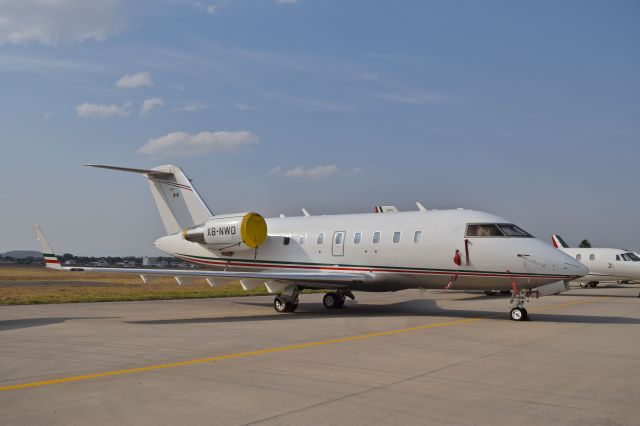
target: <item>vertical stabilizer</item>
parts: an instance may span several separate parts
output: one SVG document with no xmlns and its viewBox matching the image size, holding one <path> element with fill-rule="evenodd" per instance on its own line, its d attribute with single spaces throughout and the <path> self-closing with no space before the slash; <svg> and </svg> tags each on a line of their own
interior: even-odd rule
<svg viewBox="0 0 640 426">
<path fill-rule="evenodd" d="M 157 167 L 151 170 L 162 172 L 164 174 L 149 174 L 147 177 L 151 191 L 168 234 L 172 234 L 203 223 L 214 215 L 181 169 L 176 166 L 168 165 Z"/>
<path fill-rule="evenodd" d="M 568 244 L 558 235 L 557 234 L 553 234 L 552 237 L 552 242 L 555 248 L 569 248 Z"/>
<path fill-rule="evenodd" d="M 40 245 L 44 260 L 47 268 L 56 269 L 62 269 L 61 264 L 59 260 L 55 255 L 53 250 L 49 243 L 46 239 L 41 229 L 38 225 L 34 225 L 34 230 L 36 234 L 37 239 Z"/>
</svg>

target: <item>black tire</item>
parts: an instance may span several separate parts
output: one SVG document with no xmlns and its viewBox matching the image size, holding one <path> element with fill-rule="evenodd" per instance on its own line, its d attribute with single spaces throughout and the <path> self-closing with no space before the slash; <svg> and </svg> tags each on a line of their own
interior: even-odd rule
<svg viewBox="0 0 640 426">
<path fill-rule="evenodd" d="M 580 288 L 587 288 L 588 286 L 588 284 L 583 282 L 580 282 L 579 284 Z"/>
<path fill-rule="evenodd" d="M 522 308 L 523 313 L 524 315 L 523 320 L 527 320 L 529 319 L 527 310 L 524 308 Z"/>
<path fill-rule="evenodd" d="M 274 308 L 278 313 L 282 313 L 287 312 L 288 304 L 287 302 L 278 296 L 274 298 Z"/>
<path fill-rule="evenodd" d="M 600 283 L 598 282 L 589 282 L 588 285 L 592 288 L 598 287 L 596 286 Z"/>
<path fill-rule="evenodd" d="M 503 295 L 511 295 L 511 290 L 502 290 L 499 292 Z"/>
<path fill-rule="evenodd" d="M 298 303 L 294 303 L 288 302 L 287 305 L 288 305 L 286 313 L 287 312 L 291 312 L 291 313 L 296 311 L 298 307 Z"/>
<path fill-rule="evenodd" d="M 340 300 L 340 298 L 337 302 L 336 307 L 337 309 L 344 308 L 345 301 L 344 299 Z"/>
<path fill-rule="evenodd" d="M 337 294 L 333 293 L 327 293 L 323 298 L 323 303 L 325 307 L 326 308 L 330 309 L 334 309 L 338 307 L 339 301 Z"/>
<path fill-rule="evenodd" d="M 489 296 L 493 296 L 495 295 L 495 291 L 493 290 L 486 290 L 484 291 L 485 295 Z"/>
<path fill-rule="evenodd" d="M 526 311 L 527 310 L 516 307 L 515 307 L 511 309 L 510 314 L 510 318 L 515 321 L 522 321 L 526 319 Z"/>
</svg>

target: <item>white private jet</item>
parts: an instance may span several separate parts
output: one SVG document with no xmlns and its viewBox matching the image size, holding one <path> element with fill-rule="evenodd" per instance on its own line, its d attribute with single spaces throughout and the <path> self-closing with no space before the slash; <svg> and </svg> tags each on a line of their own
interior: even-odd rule
<svg viewBox="0 0 640 426">
<path fill-rule="evenodd" d="M 419 211 L 399 213 L 390 208 L 381 213 L 316 216 L 284 217 L 266 219 L 254 212 L 214 215 L 181 169 L 170 164 L 147 170 L 93 164 L 89 166 L 141 174 L 146 177 L 168 235 L 155 240 L 156 248 L 180 259 L 209 267 L 211 270 L 190 270 L 62 267 L 37 225 L 36 231 L 48 267 L 73 271 L 136 273 L 144 280 L 157 275 L 174 276 L 179 285 L 202 277 L 212 286 L 238 279 L 245 291 L 264 284 L 268 291 L 275 294 L 274 307 L 277 312 L 294 312 L 298 306 L 298 296 L 301 289 L 328 289 L 323 301 L 326 308 L 341 308 L 354 290 L 380 292 L 408 289 L 513 290 L 511 316 L 514 321 L 528 319 L 525 304 L 529 297 L 558 293 L 569 289 L 568 282 L 589 272 L 580 262 L 544 243 L 505 219 L 487 213 L 462 209 L 450 210 L 428 210 L 418 203 Z"/>
<path fill-rule="evenodd" d="M 633 252 L 626 250 L 610 248 L 570 248 L 566 242 L 558 235 L 554 234 L 552 238 L 553 245 L 557 248 L 578 260 L 588 267 L 589 273 L 577 280 L 582 288 L 591 287 L 596 287 L 600 281 L 640 281 L 640 257 Z"/>
</svg>

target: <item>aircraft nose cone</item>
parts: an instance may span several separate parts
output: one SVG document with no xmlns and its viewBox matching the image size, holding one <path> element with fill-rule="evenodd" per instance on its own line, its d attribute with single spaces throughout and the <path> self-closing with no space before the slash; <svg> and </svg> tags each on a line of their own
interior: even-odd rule
<svg viewBox="0 0 640 426">
<path fill-rule="evenodd" d="M 567 254 L 557 249 L 555 249 L 556 264 L 560 266 L 560 269 L 563 269 L 563 274 L 573 275 L 576 277 L 587 275 L 589 273 L 589 269 L 583 264 Z"/>
</svg>

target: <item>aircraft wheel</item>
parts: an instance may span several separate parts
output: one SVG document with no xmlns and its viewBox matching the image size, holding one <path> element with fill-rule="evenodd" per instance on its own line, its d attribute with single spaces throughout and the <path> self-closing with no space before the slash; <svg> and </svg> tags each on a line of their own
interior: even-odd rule
<svg viewBox="0 0 640 426">
<path fill-rule="evenodd" d="M 278 296 L 274 298 L 274 308 L 277 312 L 281 313 L 290 312 L 294 312 L 296 309 L 298 305 L 285 300 L 285 299 L 279 296 Z"/>
<path fill-rule="evenodd" d="M 521 321 L 526 320 L 527 316 L 527 312 L 526 309 L 522 308 L 515 307 L 511 309 L 510 314 L 510 318 L 515 321 Z"/>
<path fill-rule="evenodd" d="M 580 282 L 580 284 L 579 282 L 580 288 L 587 288 L 588 284 L 584 282 Z"/>
<path fill-rule="evenodd" d="M 343 299 L 338 299 L 337 303 L 335 307 L 338 308 L 343 308 L 345 303 L 345 300 Z"/>
<path fill-rule="evenodd" d="M 504 295 L 509 295 L 511 294 L 511 290 L 501 290 L 500 293 Z"/>
<path fill-rule="evenodd" d="M 323 303 L 326 308 L 330 309 L 334 309 L 339 307 L 338 305 L 340 304 L 340 300 L 336 293 L 327 293 L 323 298 Z"/>
<path fill-rule="evenodd" d="M 486 290 L 484 291 L 485 295 L 489 296 L 493 296 L 495 295 L 495 291 L 491 290 Z"/>
<path fill-rule="evenodd" d="M 596 286 L 600 283 L 598 282 L 589 282 L 588 285 L 593 288 L 598 287 Z"/>
</svg>

